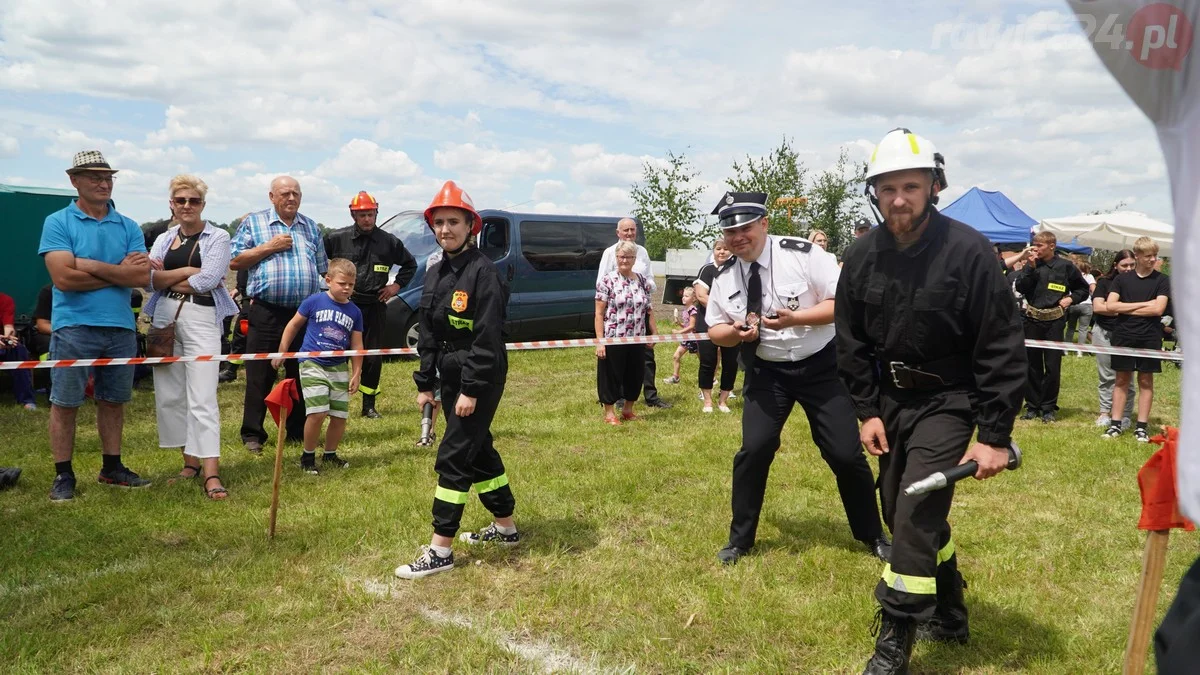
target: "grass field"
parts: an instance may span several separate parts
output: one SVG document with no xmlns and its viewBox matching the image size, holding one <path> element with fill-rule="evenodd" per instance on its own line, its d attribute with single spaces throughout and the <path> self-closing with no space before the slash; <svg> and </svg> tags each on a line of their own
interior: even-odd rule
<svg viewBox="0 0 1200 675">
<path fill-rule="evenodd" d="M 312 477 L 298 471 L 298 446 L 288 446 L 278 536 L 266 540 L 272 458 L 246 454 L 238 439 L 242 384 L 222 385 L 223 476 L 232 496 L 224 504 L 204 500 L 198 482 L 167 485 L 181 463 L 177 452 L 157 449 L 152 393 L 139 390 L 126 415 L 125 462 L 156 482 L 149 490 L 122 492 L 94 484 L 100 461 L 92 407 L 81 412 L 75 465 L 82 493 L 73 505 L 53 506 L 46 497 L 53 475 L 46 432 L 47 411 L 22 412 L 6 394 L 0 412 L 0 463 L 25 467 L 20 486 L 0 495 L 5 534 L 0 550 L 0 666 L 7 672 L 344 671 L 389 672 L 860 672 L 872 648 L 873 589 L 881 568 L 849 535 L 829 471 L 813 448 L 803 415 L 793 415 L 773 470 L 756 554 L 729 570 L 715 564 L 728 528 L 731 458 L 740 443 L 739 400 L 732 415 L 701 415 L 695 396 L 695 359 L 689 356 L 683 384 L 660 386 L 674 409 L 644 411 L 644 420 L 614 429 L 602 424 L 595 404 L 594 357 L 589 349 L 513 353 L 508 388 L 493 430 L 508 468 L 525 542 L 516 551 L 470 550 L 456 543 L 456 571 L 413 583 L 394 579 L 391 571 L 429 541 L 434 452 L 413 447 L 419 429 L 408 362 L 386 365 L 380 421 L 352 417 L 342 452 L 351 469 Z M 1026 452 L 1024 469 L 959 489 L 952 517 L 971 613 L 972 641 L 968 648 L 918 645 L 914 663 L 916 672 L 1118 673 L 1142 556 L 1136 471 L 1153 449 L 1127 438 L 1103 442 L 1095 426 L 1095 373 L 1092 358 L 1064 358 L 1063 407 L 1058 425 L 1019 422 L 1016 438 Z M 1195 533 L 1175 533 L 1158 616 L 1199 548 Z M 1154 425 L 1177 422 L 1179 371 L 1168 365 L 1156 396 Z M 464 527 L 484 526 L 489 515 L 474 499 L 467 505 Z M 659 375 L 669 375 L 669 346 L 658 347 Z"/>
</svg>

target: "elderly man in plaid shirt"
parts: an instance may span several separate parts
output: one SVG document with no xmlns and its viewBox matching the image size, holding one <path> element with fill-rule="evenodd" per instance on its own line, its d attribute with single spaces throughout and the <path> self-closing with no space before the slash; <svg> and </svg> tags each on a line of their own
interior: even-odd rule
<svg viewBox="0 0 1200 675">
<path fill-rule="evenodd" d="M 232 270 L 249 270 L 247 292 L 250 302 L 246 349 L 248 353 L 274 352 L 279 345 L 284 329 L 304 299 L 320 291 L 320 280 L 326 271 L 328 262 L 318 226 L 314 221 L 298 212 L 302 196 L 299 183 L 290 176 L 279 176 L 272 181 L 269 194 L 272 208 L 248 215 L 241 223 L 232 242 Z M 268 361 L 247 361 L 246 366 L 246 385 L 241 438 L 249 452 L 259 454 L 268 436 L 263 426 L 266 410 L 264 399 L 276 382 L 277 372 Z M 295 405 L 286 422 L 288 439 L 302 440 L 306 413 L 303 405 Z M 298 362 L 293 359 L 285 362 L 286 377 L 299 379 Z M 290 347 L 291 351 L 299 351 L 303 335 L 299 335 Z"/>
</svg>

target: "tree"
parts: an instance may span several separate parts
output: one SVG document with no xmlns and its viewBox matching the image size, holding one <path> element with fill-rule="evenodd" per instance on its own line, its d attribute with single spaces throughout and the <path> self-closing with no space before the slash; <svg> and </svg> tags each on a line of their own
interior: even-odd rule
<svg viewBox="0 0 1200 675">
<path fill-rule="evenodd" d="M 792 148 L 790 139 L 785 136 L 780 146 L 774 149 L 769 155 L 758 160 L 747 156 L 744 165 L 735 161 L 732 166 L 735 175 L 727 181 L 730 190 L 740 192 L 766 192 L 770 234 L 782 235 L 802 235 L 801 228 L 794 216 L 789 217 L 789 205 L 779 203 L 780 198 L 798 198 L 806 195 L 805 182 L 807 170 L 800 161 L 798 153 Z"/>
<path fill-rule="evenodd" d="M 643 226 L 647 251 L 653 260 L 664 260 L 667 248 L 692 248 L 698 238 L 703 235 L 704 219 L 697 205 L 701 189 L 698 184 L 699 173 L 681 152 L 677 155 L 667 151 L 665 168 L 648 162 L 644 163 L 642 181 L 631 186 L 631 198 L 635 205 L 633 213 Z"/>
<path fill-rule="evenodd" d="M 853 222 L 866 208 L 866 197 L 862 189 L 866 179 L 867 163 L 850 163 L 847 150 L 843 146 L 834 167 L 819 174 L 812 182 L 807 194 L 808 200 L 801 209 L 810 229 L 819 229 L 825 232 L 828 238 L 827 250 L 839 254 L 854 240 Z"/>
<path fill-rule="evenodd" d="M 811 229 L 819 229 L 827 233 L 829 251 L 839 253 L 853 240 L 852 221 L 864 210 L 866 199 L 862 191 L 867 169 L 866 163 L 851 163 L 846 147 L 841 149 L 835 167 L 821 172 L 809 182 L 810 171 L 800 162 L 798 153 L 785 135 L 781 144 L 767 156 L 757 160 L 747 157 L 745 164 L 733 163 L 734 177 L 726 181 L 733 191 L 766 192 L 770 234 L 806 236 Z"/>
<path fill-rule="evenodd" d="M 1094 247 L 1088 261 L 1093 268 L 1093 274 L 1097 277 L 1108 272 L 1112 265 L 1116 257 L 1116 251 L 1107 250 Z M 1109 208 L 1096 209 L 1088 212 L 1088 215 L 1097 215 L 1113 213 L 1119 211 L 1127 206 L 1126 200 L 1120 200 L 1113 206 Z"/>
</svg>

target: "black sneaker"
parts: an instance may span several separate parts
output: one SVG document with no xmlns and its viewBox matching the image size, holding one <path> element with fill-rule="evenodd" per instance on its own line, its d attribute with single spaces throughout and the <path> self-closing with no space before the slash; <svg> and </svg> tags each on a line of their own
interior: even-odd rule
<svg viewBox="0 0 1200 675">
<path fill-rule="evenodd" d="M 1102 433 L 1102 438 L 1109 439 L 1114 439 L 1118 438 L 1122 435 L 1122 431 L 1121 427 L 1117 426 L 1111 426 Z"/>
<path fill-rule="evenodd" d="M 1024 413 L 1019 419 L 1027 421 L 1033 420 L 1039 417 L 1040 415 L 1038 411 L 1027 408 Z"/>
<path fill-rule="evenodd" d="M 728 544 L 718 552 L 717 557 L 722 565 L 735 565 L 740 558 L 748 554 L 750 550 Z"/>
<path fill-rule="evenodd" d="M 302 458 L 300 462 L 300 467 L 303 472 L 314 475 L 318 475 L 319 471 L 315 461 L 315 456 L 310 462 Z"/>
<path fill-rule="evenodd" d="M 452 553 L 445 557 L 438 556 L 429 546 L 422 546 L 422 552 L 414 562 L 396 567 L 395 576 L 402 579 L 417 579 L 437 573 L 451 570 L 454 566 L 453 555 Z"/>
<path fill-rule="evenodd" d="M 20 468 L 14 467 L 6 467 L 4 468 L 0 468 L 0 490 L 3 490 L 13 486 L 17 483 L 22 471 Z"/>
<path fill-rule="evenodd" d="M 97 478 L 98 483 L 119 487 L 135 489 L 138 488 L 145 488 L 151 486 L 151 481 L 141 477 L 123 465 L 116 469 L 109 471 L 101 470 Z"/>
<path fill-rule="evenodd" d="M 373 408 L 367 408 L 362 411 L 362 417 L 369 419 L 379 419 L 383 417 L 376 409 L 372 407 Z"/>
<path fill-rule="evenodd" d="M 57 475 L 53 482 L 50 494 L 50 501 L 57 503 L 65 503 L 73 500 L 75 496 L 76 478 L 73 473 L 62 473 Z"/>
<path fill-rule="evenodd" d="M 1147 429 L 1141 428 L 1136 428 L 1134 434 L 1135 440 L 1140 443 L 1150 443 L 1150 436 Z"/>
<path fill-rule="evenodd" d="M 669 409 L 673 407 L 670 403 L 657 397 L 654 401 L 647 401 L 645 406 L 652 408 Z"/>
<path fill-rule="evenodd" d="M 465 532 L 461 534 L 459 538 L 462 542 L 473 545 L 483 543 L 490 543 L 507 547 L 517 546 L 520 542 L 520 533 L 506 534 L 500 532 L 495 523 L 494 521 L 479 532 Z"/>
<path fill-rule="evenodd" d="M 1056 413 L 1051 411 L 1044 413 L 1041 417 L 1041 421 L 1046 424 L 1050 424 L 1056 422 Z"/>
<path fill-rule="evenodd" d="M 342 469 L 349 468 L 350 464 L 349 462 L 341 458 L 335 453 L 328 453 L 323 455 L 322 460 L 322 468 L 337 468 Z"/>
</svg>

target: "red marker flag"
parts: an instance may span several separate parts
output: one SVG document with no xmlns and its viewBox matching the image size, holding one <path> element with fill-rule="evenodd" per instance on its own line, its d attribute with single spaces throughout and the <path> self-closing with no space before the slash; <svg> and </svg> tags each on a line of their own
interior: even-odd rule
<svg viewBox="0 0 1200 675">
<path fill-rule="evenodd" d="M 1163 446 L 1154 453 L 1138 473 L 1138 479 L 1142 500 L 1142 510 L 1138 528 L 1143 530 L 1158 531 L 1180 528 L 1190 531 L 1195 529 L 1193 523 L 1183 516 L 1179 510 L 1176 490 L 1176 462 L 1178 435 L 1178 429 L 1166 426 L 1166 435 L 1155 436 L 1151 441 Z"/>
<path fill-rule="evenodd" d="M 299 401 L 299 392 L 295 378 L 288 378 L 279 382 L 265 398 L 266 405 L 278 427 L 282 427 L 280 410 L 284 410 L 282 414 L 285 419 L 293 407 L 293 400 Z"/>
</svg>

